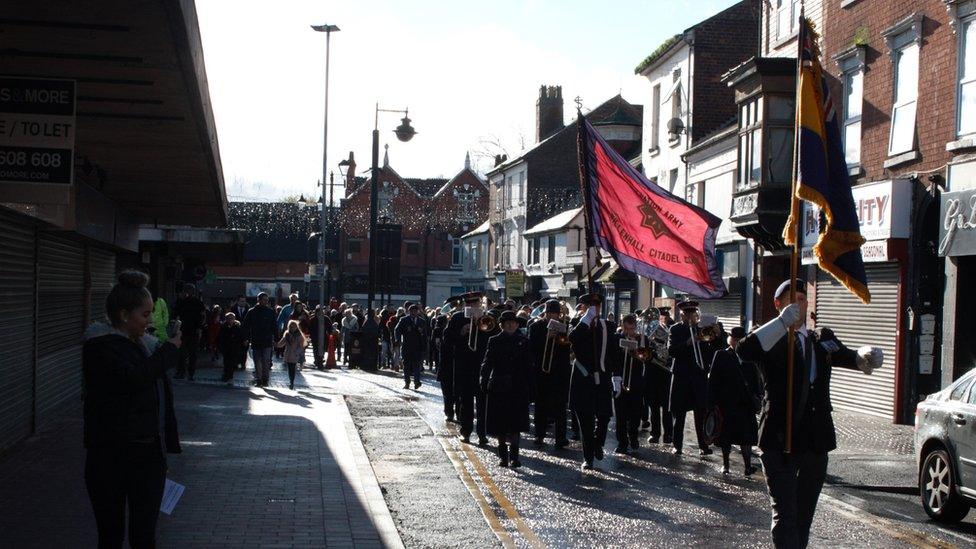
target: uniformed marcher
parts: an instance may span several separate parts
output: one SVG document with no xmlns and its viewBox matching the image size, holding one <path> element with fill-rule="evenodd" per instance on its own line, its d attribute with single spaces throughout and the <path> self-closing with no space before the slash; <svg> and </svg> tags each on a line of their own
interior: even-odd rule
<svg viewBox="0 0 976 549">
<path fill-rule="evenodd" d="M 617 354 L 610 346 L 613 334 L 600 314 L 602 298 L 599 294 L 586 294 L 579 297 L 578 302 L 586 308 L 569 335 L 575 357 L 570 389 L 569 406 L 573 412 L 580 431 L 584 457 L 583 470 L 593 469 L 593 459 L 603 460 L 608 424 L 612 415 L 612 394 L 614 385 L 620 386 L 621 378 L 611 379 Z"/>
<path fill-rule="evenodd" d="M 645 312 L 645 321 L 643 335 L 648 339 L 653 352 L 646 369 L 644 382 L 645 418 L 649 419 L 650 435 L 647 442 L 654 445 L 660 441 L 667 445 L 672 444 L 672 417 L 670 413 L 669 403 L 671 382 L 670 361 L 667 352 L 668 326 L 660 322 L 658 310 L 650 309 Z"/>
<path fill-rule="evenodd" d="M 437 379 L 440 384 L 443 398 L 445 421 L 454 422 L 459 415 L 458 411 L 460 403 L 454 390 L 454 344 L 447 339 L 448 315 L 440 315 L 437 319 L 440 340 L 439 349 Z M 456 312 L 461 301 L 460 296 L 452 296 L 445 301 L 445 305 L 449 304 L 453 307 L 449 314 Z"/>
<path fill-rule="evenodd" d="M 554 299 L 545 302 L 545 314 L 529 325 L 529 340 L 534 364 L 535 382 L 535 410 L 534 423 L 536 444 L 544 444 L 549 419 L 555 420 L 553 436 L 557 447 L 565 447 L 568 443 L 566 432 L 567 406 L 572 371 L 571 358 L 571 351 L 568 338 L 568 322 L 562 315 L 560 302 Z"/>
<path fill-rule="evenodd" d="M 482 292 L 469 292 L 461 296 L 465 304 L 464 309 L 453 314 L 447 328 L 445 339 L 453 346 L 454 366 L 454 386 L 455 396 L 459 401 L 459 427 L 461 440 L 468 443 L 472 432 L 476 432 L 481 446 L 488 446 L 484 414 L 484 396 L 480 388 L 479 376 L 489 337 L 497 333 L 497 325 L 493 331 L 486 331 L 481 328 L 483 321 L 486 325 L 498 322 L 481 320 L 486 314 L 482 305 Z"/>
<path fill-rule="evenodd" d="M 621 377 L 621 385 L 619 391 L 615 386 L 614 411 L 618 444 L 615 453 L 627 454 L 629 449 L 636 451 L 639 447 L 638 435 L 644 401 L 644 385 L 645 369 L 649 367 L 647 362 L 650 357 L 650 348 L 646 337 L 637 331 L 637 317 L 631 313 L 623 317 L 621 323 L 622 334 L 616 337 L 618 344 L 615 350 L 619 355 L 613 375 Z"/>
<path fill-rule="evenodd" d="M 796 302 L 790 302 L 789 281 L 782 283 L 774 295 L 774 304 L 779 313 L 777 317 L 758 328 L 739 344 L 737 351 L 742 360 L 756 363 L 764 374 L 764 397 L 759 429 L 759 447 L 772 509 L 772 537 L 775 546 L 781 548 L 805 548 L 808 543 L 810 530 L 820 492 L 826 475 L 828 452 L 836 448 L 836 437 L 831 412 L 829 385 L 833 366 L 861 370 L 868 375 L 883 364 L 883 351 L 876 347 L 864 346 L 855 351 L 844 346 L 828 328 L 822 329 L 819 336 L 806 328 L 807 313 L 806 282 L 796 280 Z M 787 402 L 788 326 L 796 327 L 792 404 L 792 448 L 789 454 L 785 453 Z"/>
<path fill-rule="evenodd" d="M 695 427 L 701 457 L 712 453 L 707 444 L 704 433 L 704 422 L 707 404 L 707 372 L 715 353 L 724 344 L 715 337 L 709 340 L 708 332 L 716 327 L 717 320 L 714 316 L 700 316 L 698 302 L 688 299 L 677 304 L 683 321 L 670 327 L 667 350 L 672 360 L 672 378 L 669 405 L 672 417 L 673 454 L 682 454 L 685 419 L 688 411 L 693 411 Z"/>
<path fill-rule="evenodd" d="M 421 385 L 421 367 L 426 352 L 427 332 L 429 324 L 426 318 L 420 315 L 420 308 L 418 304 L 411 304 L 408 310 L 409 314 L 400 319 L 394 330 L 394 344 L 399 347 L 402 359 L 405 384 L 404 389 L 409 389 L 411 375 L 414 380 L 414 388 L 418 390 Z"/>
<path fill-rule="evenodd" d="M 480 374 L 481 391 L 486 395 L 486 428 L 488 434 L 498 438 L 499 466 L 520 468 L 519 453 L 520 433 L 529 429 L 529 406 L 533 380 L 532 365 L 528 339 L 519 332 L 518 318 L 514 312 L 506 310 L 500 314 L 501 332 L 489 339 Z"/>
<path fill-rule="evenodd" d="M 721 427 L 716 441 L 722 450 L 723 463 L 722 474 L 730 474 L 730 454 L 732 444 L 739 445 L 744 463 L 744 475 L 749 476 L 757 470 L 752 464 L 751 447 L 758 443 L 758 429 L 756 417 L 761 405 L 761 384 L 757 369 L 753 363 L 741 361 L 736 353 L 736 348 L 745 335 L 745 329 L 735 326 L 728 335 L 728 348 L 718 351 L 714 356 L 709 373 L 708 382 L 709 401 L 713 408 L 717 410 L 721 418 Z"/>
</svg>

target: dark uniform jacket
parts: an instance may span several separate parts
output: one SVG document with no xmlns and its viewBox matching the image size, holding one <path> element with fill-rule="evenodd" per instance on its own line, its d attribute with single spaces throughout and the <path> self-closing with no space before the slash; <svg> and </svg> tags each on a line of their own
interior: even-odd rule
<svg viewBox="0 0 976 549">
<path fill-rule="evenodd" d="M 512 335 L 502 332 L 490 338 L 480 372 L 480 380 L 481 390 L 487 395 L 486 416 L 487 433 L 492 436 L 503 436 L 520 432 L 529 429 L 529 401 L 532 390 L 532 363 L 529 351 L 529 340 L 516 331 Z"/>
<path fill-rule="evenodd" d="M 401 346 L 401 355 L 404 360 L 413 362 L 422 360 L 426 351 L 427 327 L 427 319 L 419 315 L 415 318 L 409 315 L 400 319 L 395 328 L 394 333 L 394 341 L 399 342 Z"/>
<path fill-rule="evenodd" d="M 464 316 L 464 310 L 455 312 L 452 316 L 445 331 L 445 343 L 450 346 L 453 357 L 454 371 L 454 385 L 457 395 L 476 394 L 479 390 L 479 373 L 487 347 L 488 340 L 492 334 L 479 331 L 477 319 L 473 327 L 476 333 L 473 339 L 474 343 L 474 350 L 469 345 L 469 334 L 464 327 L 471 326 L 471 319 Z"/>
<path fill-rule="evenodd" d="M 808 346 L 814 354 L 817 375 L 813 383 L 809 381 L 810 361 L 804 359 L 798 341 L 796 345 L 795 358 L 793 413 L 794 425 L 792 440 L 794 452 L 826 453 L 836 448 L 836 440 L 829 389 L 832 366 L 856 369 L 856 352 L 844 346 L 828 329 L 824 329 L 819 336 L 811 332 L 811 342 Z M 783 336 L 768 352 L 763 350 L 758 338 L 752 333 L 740 342 L 737 352 L 742 360 L 754 362 L 764 374 L 764 391 L 759 430 L 759 447 L 765 451 L 783 451 L 785 444 L 786 408 L 787 390 L 787 335 Z M 827 350 L 831 342 L 837 346 L 837 351 L 832 353 Z"/>
<path fill-rule="evenodd" d="M 709 402 L 719 408 L 722 418 L 722 424 L 718 438 L 719 445 L 724 446 L 735 444 L 752 446 L 758 443 L 756 415 L 759 411 L 757 395 L 761 390 L 757 368 L 752 363 L 740 361 L 734 349 L 730 348 L 716 352 L 711 365 L 708 380 Z"/>
<path fill-rule="evenodd" d="M 580 322 L 570 331 L 569 337 L 575 357 L 571 379 L 569 407 L 578 414 L 594 414 L 604 416 L 612 416 L 612 383 L 611 379 L 614 369 L 614 361 L 618 355 L 613 348 L 613 333 L 603 319 L 594 319 L 590 325 Z M 604 348 L 605 337 L 606 341 L 604 360 L 604 370 L 600 369 L 600 355 Z"/>
<path fill-rule="evenodd" d="M 539 394 L 563 393 L 562 398 L 567 399 L 572 372 L 571 355 L 571 348 L 566 334 L 562 334 L 564 338 L 564 343 L 549 340 L 548 319 L 543 318 L 529 324 L 529 341 L 533 360 L 536 383 L 536 389 Z M 549 373 L 543 372 L 544 365 L 543 358 L 550 364 Z M 548 342 L 549 352 L 544 351 Z"/>
<path fill-rule="evenodd" d="M 721 347 L 717 337 L 713 342 L 698 341 L 697 345 L 701 352 L 701 364 L 699 364 L 691 339 L 691 326 L 683 323 L 672 325 L 669 332 L 668 353 L 672 360 L 672 374 L 669 410 L 679 413 L 697 409 L 704 409 L 707 405 L 707 370 L 711 363 L 714 355 Z"/>
</svg>

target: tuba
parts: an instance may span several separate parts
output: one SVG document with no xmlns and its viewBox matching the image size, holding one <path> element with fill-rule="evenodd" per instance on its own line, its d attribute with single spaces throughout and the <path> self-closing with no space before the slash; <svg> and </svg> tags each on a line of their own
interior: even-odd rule
<svg viewBox="0 0 976 549">
<path fill-rule="evenodd" d="M 496 331 L 498 324 L 498 322 L 495 317 L 489 314 L 485 314 L 478 319 L 478 330 L 485 333 L 491 333 Z"/>
<path fill-rule="evenodd" d="M 489 331 L 481 329 L 484 323 L 484 319 L 488 318 L 494 323 L 494 318 L 487 315 L 481 306 L 474 307 L 470 306 L 466 306 L 464 310 L 465 317 L 470 319 L 468 338 L 467 344 L 470 351 L 477 351 L 478 335 L 479 331 Z"/>
</svg>

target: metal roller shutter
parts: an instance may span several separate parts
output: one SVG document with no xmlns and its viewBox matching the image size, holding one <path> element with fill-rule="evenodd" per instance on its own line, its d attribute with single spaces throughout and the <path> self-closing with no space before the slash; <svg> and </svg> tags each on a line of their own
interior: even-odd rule
<svg viewBox="0 0 976 549">
<path fill-rule="evenodd" d="M 3 394 L 0 398 L 0 453 L 31 434 L 33 410 L 34 330 L 35 292 L 35 230 L 33 226 L 20 220 L 10 214 L 0 213 L 0 312 L 0 385 L 3 389 Z"/>
<path fill-rule="evenodd" d="M 116 280 L 116 257 L 114 253 L 96 248 L 89 248 L 88 263 L 91 283 L 89 317 L 86 324 L 97 322 L 106 322 L 105 309 L 105 301 Z"/>
<path fill-rule="evenodd" d="M 736 326 L 742 326 L 742 298 L 741 294 L 730 294 L 722 298 L 710 300 L 699 300 L 701 313 L 716 316 L 726 330 L 727 331 Z"/>
<path fill-rule="evenodd" d="M 37 427 L 41 428 L 50 420 L 55 419 L 63 407 L 80 398 L 82 380 L 81 357 L 83 331 L 86 325 L 84 280 L 85 274 L 85 250 L 82 244 L 53 235 L 41 235 L 38 239 L 38 290 Z"/>
<path fill-rule="evenodd" d="M 884 350 L 884 365 L 868 377 L 859 371 L 840 368 L 833 369 L 830 391 L 834 408 L 861 412 L 890 419 L 894 417 L 895 381 L 895 368 L 898 310 L 899 274 L 898 265 L 893 263 L 865 265 L 872 299 L 870 305 L 865 305 L 845 288 L 823 271 L 818 274 L 816 300 L 817 327 L 829 327 L 847 347 L 856 348 L 865 345 L 875 345 Z"/>
</svg>

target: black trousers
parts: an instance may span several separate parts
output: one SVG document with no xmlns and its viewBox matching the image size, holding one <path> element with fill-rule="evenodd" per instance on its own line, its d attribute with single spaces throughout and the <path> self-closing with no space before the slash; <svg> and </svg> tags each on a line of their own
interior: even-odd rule
<svg viewBox="0 0 976 549">
<path fill-rule="evenodd" d="M 606 416 L 591 414 L 582 414 L 574 412 L 580 431 L 580 435 L 583 448 L 584 460 L 588 463 L 592 463 L 597 448 L 601 448 L 605 445 L 610 417 Z"/>
<path fill-rule="evenodd" d="M 441 371 L 439 373 L 445 417 L 447 419 L 453 419 L 460 416 L 459 411 L 459 405 L 458 400 L 454 391 L 453 382 L 453 372 Z"/>
<path fill-rule="evenodd" d="M 290 384 L 293 385 L 296 374 L 297 363 L 289 362 L 286 365 Z"/>
<path fill-rule="evenodd" d="M 479 390 L 477 391 L 468 391 L 462 392 L 459 396 L 460 403 L 459 414 L 460 431 L 461 435 L 466 437 L 471 435 L 475 430 L 479 439 L 487 439 L 485 420 L 485 395 Z"/>
<path fill-rule="evenodd" d="M 641 417 L 641 411 L 643 400 L 642 395 L 625 392 L 622 392 L 620 396 L 614 399 L 615 415 L 615 429 L 619 447 L 638 449 L 639 445 L 638 438 Z"/>
<path fill-rule="evenodd" d="M 110 447 L 88 448 L 85 466 L 85 477 L 87 489 L 95 517 L 100 549 L 121 548 L 125 537 L 126 513 L 128 508 L 128 526 L 129 544 L 133 549 L 155 547 L 155 530 L 165 483 L 165 460 L 159 441 L 152 443 L 131 443 Z"/>
<path fill-rule="evenodd" d="M 554 429 L 553 436 L 556 442 L 567 442 L 567 437 L 566 433 L 568 388 L 564 387 L 541 387 L 537 396 L 534 411 L 535 438 L 544 439 L 546 435 L 548 423 L 551 418 L 554 422 Z"/>
<path fill-rule="evenodd" d="M 677 449 L 681 450 L 683 445 L 684 427 L 687 412 L 672 412 L 673 422 L 673 430 L 672 434 L 673 440 L 673 446 Z M 693 412 L 693 417 L 698 445 L 701 450 L 705 450 L 708 446 L 705 441 L 703 422 L 706 414 L 704 410 L 695 409 Z"/>
<path fill-rule="evenodd" d="M 234 373 L 238 366 L 242 366 L 244 356 L 241 352 L 225 350 L 224 354 L 223 373 L 222 381 L 228 381 L 233 379 Z"/>
<path fill-rule="evenodd" d="M 825 479 L 828 460 L 828 453 L 815 453 L 803 452 L 788 456 L 778 451 L 764 451 L 761 457 L 772 510 L 771 534 L 775 548 L 802 549 L 808 546 L 810 530 L 819 496 Z"/>
<path fill-rule="evenodd" d="M 422 358 L 415 358 L 413 359 L 403 359 L 403 367 L 404 379 L 407 384 L 409 384 L 412 375 L 415 384 L 420 383 L 421 379 L 421 368 Z"/>
<path fill-rule="evenodd" d="M 650 406 L 650 425 L 651 429 L 650 434 L 651 439 L 660 440 L 663 432 L 663 443 L 670 443 L 672 439 L 673 428 L 672 419 L 670 412 L 666 406 Z"/>
<path fill-rule="evenodd" d="M 190 378 L 194 378 L 197 361 L 197 357 L 200 341 L 196 335 L 195 330 L 186 332 L 186 336 L 183 340 L 180 350 L 180 361 L 177 370 L 176 375 L 181 377 L 188 374 Z"/>
</svg>

